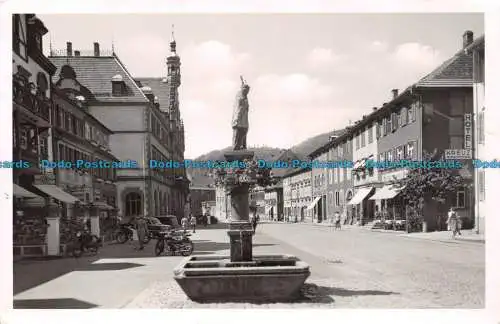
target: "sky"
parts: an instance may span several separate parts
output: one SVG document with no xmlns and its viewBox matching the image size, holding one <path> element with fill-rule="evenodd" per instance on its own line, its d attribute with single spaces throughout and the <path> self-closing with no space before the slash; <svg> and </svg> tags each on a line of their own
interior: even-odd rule
<svg viewBox="0 0 500 324">
<path fill-rule="evenodd" d="M 426 13 L 422 14 L 203 14 L 83 15 L 79 14 L 39 15 L 49 30 L 45 38 L 45 50 L 50 40 L 54 49 L 64 50 L 67 41 L 72 41 L 74 50 L 91 51 L 95 42 L 99 42 L 102 50 L 110 50 L 113 44 L 116 53 L 134 77 L 162 77 L 166 75 L 166 65 L 173 24 L 178 53 L 181 59 L 182 84 L 179 90 L 181 115 L 185 123 L 186 158 L 193 158 L 215 149 L 221 149 L 230 145 L 232 137 L 231 120 L 235 97 L 240 84 L 239 76 L 243 75 L 250 86 L 249 101 L 250 105 L 248 145 L 288 148 L 310 137 L 336 129 L 341 129 L 390 100 L 392 88 L 403 89 L 427 74 L 462 48 L 462 34 L 467 30 L 473 30 L 475 37 L 484 34 L 484 15 L 477 13 Z"/>
</svg>

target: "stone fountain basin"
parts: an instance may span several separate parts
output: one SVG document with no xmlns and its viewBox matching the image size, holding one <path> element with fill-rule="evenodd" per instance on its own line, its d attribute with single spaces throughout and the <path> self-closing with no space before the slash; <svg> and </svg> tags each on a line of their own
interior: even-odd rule
<svg viewBox="0 0 500 324">
<path fill-rule="evenodd" d="M 254 256 L 251 262 L 231 262 L 227 256 L 215 255 L 207 255 L 205 256 L 194 256 L 186 258 L 174 271 L 174 278 L 188 297 L 192 300 L 198 302 L 236 301 L 245 302 L 284 302 L 294 300 L 300 297 L 301 288 L 310 274 L 309 266 L 292 255 L 264 255 Z"/>
</svg>

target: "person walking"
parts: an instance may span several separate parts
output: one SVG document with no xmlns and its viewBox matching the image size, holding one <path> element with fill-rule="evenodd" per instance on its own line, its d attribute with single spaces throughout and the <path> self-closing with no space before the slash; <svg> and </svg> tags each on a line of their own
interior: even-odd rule
<svg viewBox="0 0 500 324">
<path fill-rule="evenodd" d="M 185 215 L 181 220 L 181 225 L 184 231 L 187 231 L 189 226 L 189 222 L 187 217 Z"/>
<path fill-rule="evenodd" d="M 136 226 L 138 242 L 138 250 L 143 250 L 144 248 L 144 242 L 146 238 L 147 232 L 147 224 L 146 220 L 144 216 L 141 215 L 136 218 Z"/>
<path fill-rule="evenodd" d="M 335 227 L 336 231 L 338 228 L 340 231 L 341 227 L 341 219 L 340 214 L 337 210 L 335 213 Z"/>
<path fill-rule="evenodd" d="M 191 225 L 193 230 L 193 233 L 196 233 L 196 222 L 197 224 L 196 218 L 191 215 L 190 222 Z"/>
<path fill-rule="evenodd" d="M 458 222 L 459 222 L 457 214 L 453 207 L 450 207 L 448 214 L 448 217 L 447 222 L 449 230 L 452 232 L 452 238 L 454 239 L 459 231 L 459 227 Z"/>
</svg>

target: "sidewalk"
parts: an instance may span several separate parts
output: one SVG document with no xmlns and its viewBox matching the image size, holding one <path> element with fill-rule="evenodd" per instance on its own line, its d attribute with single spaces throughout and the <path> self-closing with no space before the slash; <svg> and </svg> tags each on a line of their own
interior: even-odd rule
<svg viewBox="0 0 500 324">
<path fill-rule="evenodd" d="M 388 234 L 392 234 L 403 237 L 428 240 L 432 241 L 451 242 L 462 241 L 480 243 L 485 243 L 485 239 L 484 234 L 478 234 L 473 230 L 462 230 L 462 235 L 457 235 L 454 240 L 451 236 L 451 232 L 447 231 L 443 231 L 410 233 L 399 231 L 379 229 L 372 229 L 366 226 L 350 225 L 342 225 L 342 230 L 356 230 L 368 232 L 376 232 Z M 328 222 L 323 223 L 296 222 L 298 223 L 281 223 L 284 224 L 294 224 L 306 226 L 322 227 L 326 227 L 328 228 L 334 225 Z M 281 222 L 272 222 L 276 224 Z"/>
<path fill-rule="evenodd" d="M 485 239 L 484 234 L 478 234 L 473 230 L 461 230 L 462 235 L 457 235 L 454 240 L 451 236 L 451 232 L 449 231 L 430 232 L 424 233 L 408 233 L 400 234 L 400 236 L 405 237 L 430 240 L 435 241 L 453 242 L 458 241 L 463 241 L 481 243 L 485 243 Z"/>
</svg>

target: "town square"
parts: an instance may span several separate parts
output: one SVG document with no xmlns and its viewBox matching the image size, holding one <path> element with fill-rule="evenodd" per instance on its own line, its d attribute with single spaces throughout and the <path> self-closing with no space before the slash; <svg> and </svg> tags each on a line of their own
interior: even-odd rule
<svg viewBox="0 0 500 324">
<path fill-rule="evenodd" d="M 485 272 L 486 184 L 491 163 L 485 146 L 492 123 L 485 108 L 485 42 L 483 14 L 369 14 L 360 21 L 360 14 L 296 15 L 114 15 L 12 14 L 13 160 L 24 162 L 13 169 L 13 306 L 18 309 L 215 308 L 402 308 L 479 309 L 485 307 Z M 425 18 L 434 31 L 432 35 L 418 23 Z M 404 30 L 393 27 L 405 23 Z M 286 35 L 274 27 L 281 25 Z"/>
</svg>

